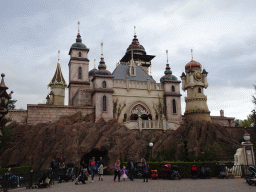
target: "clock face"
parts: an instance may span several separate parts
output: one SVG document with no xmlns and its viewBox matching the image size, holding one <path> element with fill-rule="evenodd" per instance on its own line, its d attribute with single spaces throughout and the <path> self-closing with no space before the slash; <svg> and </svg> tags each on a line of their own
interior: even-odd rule
<svg viewBox="0 0 256 192">
<path fill-rule="evenodd" d="M 201 80 L 202 76 L 200 72 L 196 72 L 198 73 L 195 73 L 194 78 L 199 81 Z"/>
</svg>

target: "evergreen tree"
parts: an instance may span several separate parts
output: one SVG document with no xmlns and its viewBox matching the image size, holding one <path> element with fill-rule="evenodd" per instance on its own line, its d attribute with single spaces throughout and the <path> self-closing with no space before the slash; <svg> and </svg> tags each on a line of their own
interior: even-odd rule
<svg viewBox="0 0 256 192">
<path fill-rule="evenodd" d="M 16 100 L 10 100 L 7 107 L 8 110 L 12 110 L 15 109 L 16 105 L 14 104 L 18 101 Z"/>
</svg>

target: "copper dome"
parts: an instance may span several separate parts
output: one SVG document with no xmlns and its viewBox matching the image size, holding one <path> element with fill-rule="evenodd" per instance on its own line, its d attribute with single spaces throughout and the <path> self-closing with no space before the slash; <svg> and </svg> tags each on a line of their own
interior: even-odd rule
<svg viewBox="0 0 256 192">
<path fill-rule="evenodd" d="M 145 52 L 145 50 L 143 46 L 141 45 L 140 44 L 138 40 L 136 35 L 134 35 L 134 38 L 132 42 L 127 49 L 127 52 L 133 50 L 139 50 Z"/>
<path fill-rule="evenodd" d="M 201 69 L 202 66 L 199 62 L 192 60 L 190 62 L 185 65 L 185 70 L 189 69 L 190 68 L 197 68 Z"/>
</svg>

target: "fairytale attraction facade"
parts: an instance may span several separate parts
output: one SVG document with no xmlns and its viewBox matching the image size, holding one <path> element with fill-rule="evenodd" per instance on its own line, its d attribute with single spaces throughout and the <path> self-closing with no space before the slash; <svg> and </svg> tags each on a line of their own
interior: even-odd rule
<svg viewBox="0 0 256 192">
<path fill-rule="evenodd" d="M 182 90 L 187 91 L 186 104 L 186 110 L 183 117 L 181 113 L 181 106 L 180 81 L 177 77 L 173 75 L 168 60 L 168 52 L 167 55 L 167 63 L 159 84 L 151 75 L 151 69 L 152 61 L 155 56 L 147 54 L 145 49 L 139 42 L 135 33 L 131 44 L 128 47 L 124 55 L 112 73 L 107 70 L 107 65 L 104 60 L 103 53 L 103 45 L 102 43 L 101 57 L 98 67 L 89 71 L 90 62 L 88 58 L 89 53 L 89 49 L 82 41 L 81 35 L 78 30 L 76 42 L 72 44 L 69 51 L 70 59 L 68 64 L 69 70 L 69 81 L 67 85 L 61 70 L 59 59 L 58 58 L 57 67 L 54 75 L 48 86 L 51 90 L 46 99 L 46 104 L 32 105 L 28 104 L 28 109 L 11 111 L 10 113 L 14 120 L 25 123 L 34 124 L 41 122 L 52 122 L 56 121 L 62 116 L 67 115 L 71 115 L 79 111 L 84 115 L 94 113 L 96 122 L 101 118 L 107 121 L 114 118 L 127 127 L 131 129 L 161 129 L 165 130 L 170 129 L 176 130 L 185 120 L 212 121 L 207 105 L 207 98 L 204 94 L 204 89 L 208 87 L 207 80 L 207 72 L 203 70 L 201 64 L 192 59 L 185 67 L 185 72 L 181 75 L 182 85 Z M 232 127 L 234 118 L 229 119 L 223 116 L 222 118 L 216 117 L 214 121 Z M 68 88 L 68 106 L 64 105 L 66 88 Z"/>
</svg>

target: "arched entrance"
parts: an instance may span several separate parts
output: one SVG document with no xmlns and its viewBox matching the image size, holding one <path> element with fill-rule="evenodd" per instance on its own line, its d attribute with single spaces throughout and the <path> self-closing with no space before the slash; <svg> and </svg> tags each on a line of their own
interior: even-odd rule
<svg viewBox="0 0 256 192">
<path fill-rule="evenodd" d="M 130 113 L 130 120 L 137 120 L 139 116 L 140 115 L 142 119 L 143 120 L 147 120 L 151 119 L 152 121 L 152 117 L 150 113 L 147 108 L 144 105 L 140 104 L 136 104 L 138 105 L 134 105 L 131 110 Z"/>
<path fill-rule="evenodd" d="M 95 161 L 98 162 L 100 159 L 101 156 L 105 161 L 106 165 L 109 159 L 108 156 L 108 151 L 106 150 L 101 150 L 93 149 L 92 151 L 84 155 L 81 159 L 80 163 L 80 165 L 83 160 L 84 160 L 84 161 L 88 166 L 89 164 L 89 162 L 92 157 L 95 157 Z"/>
</svg>

